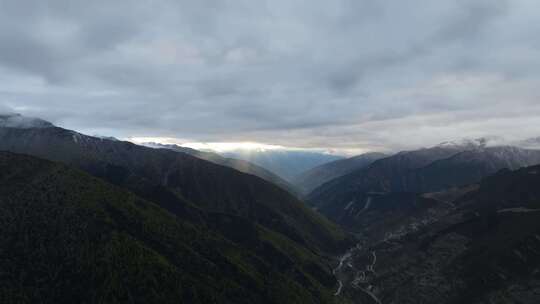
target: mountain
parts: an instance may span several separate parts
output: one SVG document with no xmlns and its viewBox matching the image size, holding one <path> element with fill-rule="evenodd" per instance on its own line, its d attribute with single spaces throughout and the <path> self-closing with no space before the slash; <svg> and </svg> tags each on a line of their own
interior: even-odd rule
<svg viewBox="0 0 540 304">
<path fill-rule="evenodd" d="M 244 160 L 262 167 L 276 174 L 289 182 L 293 181 L 299 174 L 320 165 L 337 160 L 341 159 L 344 157 L 318 152 L 302 151 L 275 149 L 271 149 L 267 150 L 248 150 L 250 151 L 242 150 L 221 153 L 224 157 Z"/>
<path fill-rule="evenodd" d="M 216 153 L 197 150 L 172 144 L 148 143 L 143 143 L 142 145 L 149 147 L 161 149 L 166 149 L 186 153 L 201 159 L 223 166 L 229 167 L 241 172 L 257 176 L 276 185 L 277 185 L 295 195 L 296 191 L 295 188 L 291 184 L 275 174 L 259 166 L 253 164 L 247 161 L 224 157 Z"/>
<path fill-rule="evenodd" d="M 156 149 L 135 145 L 131 143 L 88 136 L 69 130 L 53 126 L 42 128 L 22 128 L 0 127 L 0 150 L 30 155 L 62 163 L 77 168 L 133 194 L 160 207 L 176 217 L 178 221 L 189 223 L 201 231 L 208 231 L 246 251 L 255 251 L 255 257 L 251 258 L 241 267 L 250 274 L 257 265 L 266 265 L 288 275 L 290 279 L 282 281 L 287 287 L 278 284 L 275 289 L 258 278 L 256 282 L 263 284 L 268 294 L 261 296 L 260 291 L 253 291 L 263 298 L 270 297 L 269 302 L 281 303 L 274 298 L 281 292 L 292 296 L 286 302 L 328 302 L 325 296 L 327 290 L 335 285 L 335 281 L 329 271 L 328 263 L 331 256 L 351 243 L 351 239 L 334 225 L 310 209 L 286 191 L 260 178 L 209 162 L 187 154 L 166 149 Z M 67 192 L 54 185 L 50 194 Z M 217 301 L 237 303 L 231 297 Z M 232 251 L 230 259 L 243 257 Z M 136 225 L 137 229 L 145 231 L 145 225 Z M 221 271 L 219 262 L 213 271 Z"/>
<path fill-rule="evenodd" d="M 0 113 L 0 127 L 26 128 L 46 128 L 54 126 L 50 122 L 37 118 L 23 116 L 19 114 L 4 114 Z"/>
<path fill-rule="evenodd" d="M 391 190 L 397 190 L 395 184 L 399 184 L 402 180 L 401 176 L 411 170 L 424 167 L 437 160 L 448 158 L 464 150 L 461 146 L 437 146 L 432 148 L 427 148 L 411 151 L 404 151 L 389 157 L 381 159 L 362 169 L 354 171 L 350 173 L 330 181 L 322 185 L 311 192 L 308 197 L 308 202 L 319 208 L 332 202 L 346 200 L 353 194 L 357 192 L 374 191 L 387 192 Z"/>
<path fill-rule="evenodd" d="M 0 302 L 5 303 L 263 303 L 331 303 L 335 280 L 318 254 L 278 233 L 245 218 L 233 215 L 199 210 L 199 214 L 206 225 L 178 218 L 152 202 L 143 199 L 130 192 L 68 166 L 24 155 L 0 151 Z"/>
<path fill-rule="evenodd" d="M 387 194 L 394 193 L 422 193 L 435 192 L 478 182 L 483 178 L 503 168 L 515 169 L 540 163 L 540 150 L 529 150 L 506 146 L 500 147 L 476 147 L 471 150 L 464 149 L 459 147 L 438 146 L 433 148 L 409 152 L 403 152 L 391 157 L 380 160 L 365 168 L 331 181 L 314 190 L 310 195 L 308 199 L 319 211 L 335 221 L 341 223 L 348 222 L 348 228 L 354 227 L 351 222 L 360 221 L 359 217 L 365 216 L 368 212 L 363 211 L 361 216 L 353 211 L 365 209 L 367 199 L 376 201 Z M 397 205 L 401 200 L 395 200 Z M 351 215 L 355 218 L 351 221 Z"/>
<path fill-rule="evenodd" d="M 212 211 L 225 212 L 246 217 L 272 229 L 280 231 L 296 241 L 321 248 L 336 245 L 334 227 L 322 217 L 305 207 L 303 203 L 282 189 L 257 177 L 250 175 L 197 158 L 185 153 L 181 153 L 165 149 L 155 149 L 136 145 L 128 142 L 114 141 L 88 136 L 58 127 L 46 128 L 0 128 L 0 150 L 31 155 L 72 165 L 91 174 L 128 189 L 142 197 L 158 203 L 164 208 L 181 217 L 192 219 L 199 217 L 192 207 L 197 207 Z"/>
<path fill-rule="evenodd" d="M 417 228 L 406 233 L 392 233 L 391 229 L 386 231 L 388 237 L 375 242 L 359 244 L 347 252 L 342 258 L 340 264 L 334 271 L 340 280 L 341 295 L 354 298 L 363 303 L 441 303 L 445 304 L 462 303 L 538 303 L 540 299 L 540 194 L 540 165 L 512 171 L 505 169 L 482 180 L 478 187 L 470 188 L 452 201 L 454 208 L 446 214 L 428 223 L 417 222 Z"/>
<path fill-rule="evenodd" d="M 420 192 L 429 192 L 441 190 L 455 186 L 459 186 L 474 183 L 479 181 L 484 177 L 504 168 L 515 170 L 521 167 L 540 164 L 540 150 L 531 150 L 508 146 L 502 146 L 500 147 L 492 147 L 463 151 L 447 159 L 436 161 L 425 167 L 409 173 L 406 178 L 408 181 L 407 187 L 409 191 Z"/>
<path fill-rule="evenodd" d="M 367 153 L 355 156 L 350 158 L 342 159 L 327 163 L 308 170 L 297 176 L 292 182 L 303 194 L 307 194 L 319 186 L 331 180 L 349 173 L 366 167 L 375 161 L 386 157 L 386 154 L 373 152 L 374 153 Z"/>
</svg>

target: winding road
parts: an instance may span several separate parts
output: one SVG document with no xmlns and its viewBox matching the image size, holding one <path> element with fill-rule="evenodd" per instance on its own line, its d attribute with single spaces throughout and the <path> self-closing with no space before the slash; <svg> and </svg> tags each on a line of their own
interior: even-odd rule
<svg viewBox="0 0 540 304">
<path fill-rule="evenodd" d="M 341 270 L 346 260 L 350 259 L 350 258 L 352 254 L 352 250 L 349 250 L 348 252 L 343 255 L 340 259 L 338 266 L 332 270 L 332 272 L 335 276 L 337 272 Z M 342 281 L 338 279 L 338 288 L 336 292 L 335 291 L 334 296 L 338 296 L 341 292 L 343 287 L 343 283 Z M 350 264 L 350 263 L 351 262 L 347 263 Z"/>
<path fill-rule="evenodd" d="M 341 292 L 342 290 L 343 284 L 341 280 L 338 280 L 338 284 L 339 284 L 337 291 L 334 294 L 334 296 L 338 296 Z"/>
<path fill-rule="evenodd" d="M 376 251 L 371 251 L 371 257 L 372 255 L 371 263 L 365 265 L 365 271 L 358 271 L 350 283 L 352 288 L 356 289 L 361 291 L 371 298 L 375 303 L 381 304 L 380 299 L 373 293 L 371 289 L 374 286 L 370 285 L 366 288 L 362 287 L 361 283 L 367 283 L 367 277 L 366 272 L 370 272 L 376 275 L 374 268 L 377 262 L 377 256 Z M 362 247 L 359 244 L 352 248 L 340 258 L 339 263 L 336 268 L 333 269 L 332 273 L 335 275 L 339 275 L 343 269 L 345 264 L 354 272 L 357 268 L 354 267 L 352 258 L 354 251 L 360 251 Z M 343 290 L 345 283 L 341 279 L 337 279 L 338 283 L 338 287 L 333 296 L 339 296 Z"/>
</svg>

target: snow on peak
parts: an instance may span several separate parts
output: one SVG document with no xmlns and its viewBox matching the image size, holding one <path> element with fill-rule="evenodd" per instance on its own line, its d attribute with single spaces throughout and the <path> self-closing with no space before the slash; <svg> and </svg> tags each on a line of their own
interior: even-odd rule
<svg viewBox="0 0 540 304">
<path fill-rule="evenodd" d="M 468 149 L 482 149 L 488 147 L 497 146 L 503 144 L 504 141 L 500 138 L 496 137 L 483 137 L 474 139 L 466 138 L 455 141 L 449 141 L 443 142 L 438 145 L 440 147 L 452 147 Z"/>
</svg>

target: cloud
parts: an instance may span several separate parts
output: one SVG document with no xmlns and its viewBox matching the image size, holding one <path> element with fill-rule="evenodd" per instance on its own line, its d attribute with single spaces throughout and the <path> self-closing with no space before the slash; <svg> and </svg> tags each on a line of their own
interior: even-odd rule
<svg viewBox="0 0 540 304">
<path fill-rule="evenodd" d="M 14 114 L 12 113 L 14 113 L 13 109 L 12 109 L 6 105 L 4 105 L 0 103 L 0 115 Z"/>
<path fill-rule="evenodd" d="M 0 127 L 15 128 L 24 128 L 22 129 L 31 128 L 44 128 L 51 127 L 54 126 L 50 123 L 41 119 L 23 116 L 19 114 L 0 114 Z"/>
<path fill-rule="evenodd" d="M 253 1 L 82 1 L 54 2 L 5 0 L 0 4 L 0 102 L 25 115 L 42 117 L 62 126 L 94 134 L 106 134 L 117 137 L 169 137 L 208 142 L 258 142 L 286 146 L 343 150 L 398 149 L 434 144 L 449 139 L 495 135 L 506 137 L 536 137 L 540 131 L 537 88 L 540 84 L 540 29 L 538 4 L 531 0 L 464 0 L 440 2 L 421 0 L 406 1 L 344 0 L 325 2 L 276 0 L 271 2 Z M 523 121 L 531 123 L 524 129 Z"/>
</svg>

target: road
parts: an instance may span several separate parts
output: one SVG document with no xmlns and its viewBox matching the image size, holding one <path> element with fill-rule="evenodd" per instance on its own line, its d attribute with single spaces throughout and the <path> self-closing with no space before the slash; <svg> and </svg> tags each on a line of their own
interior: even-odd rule
<svg viewBox="0 0 540 304">
<path fill-rule="evenodd" d="M 371 298 L 375 303 L 381 304 L 380 299 L 376 296 L 372 290 L 373 286 L 369 285 L 365 287 L 360 286 L 363 284 L 368 284 L 367 279 L 366 272 L 371 272 L 375 276 L 375 267 L 377 263 L 377 255 L 376 251 L 371 251 L 372 260 L 362 267 L 356 268 L 353 264 L 354 260 L 353 259 L 354 255 L 353 254 L 357 251 L 361 251 L 362 246 L 358 245 L 346 252 L 340 259 L 339 263 L 337 267 L 332 270 L 333 274 L 336 275 L 338 283 L 338 287 L 333 296 L 339 296 L 343 290 L 345 286 L 344 284 L 350 284 L 352 288 L 356 289 L 361 291 Z M 342 271 L 355 271 L 356 274 L 353 280 L 348 283 L 347 280 L 343 281 L 341 276 L 343 274 Z M 343 265 L 348 265 L 349 269 L 344 269 Z M 356 271 L 363 268 L 366 271 Z M 366 201 L 366 206 L 368 203 Z M 339 279 L 340 276 L 342 279 Z"/>
</svg>

